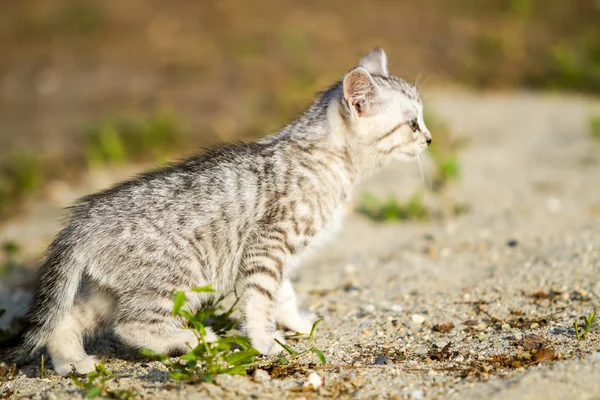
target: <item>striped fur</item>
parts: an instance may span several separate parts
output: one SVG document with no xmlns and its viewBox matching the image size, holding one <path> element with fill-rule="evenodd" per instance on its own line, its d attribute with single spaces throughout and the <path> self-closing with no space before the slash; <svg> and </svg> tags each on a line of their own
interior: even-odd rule
<svg viewBox="0 0 600 400">
<path fill-rule="evenodd" d="M 339 227 L 346 207 L 358 183 L 394 158 L 411 159 L 425 149 L 431 137 L 423 121 L 422 103 L 415 87 L 396 77 L 388 76 L 385 53 L 376 48 L 341 80 L 323 93 L 307 112 L 275 134 L 255 143 L 225 145 L 158 170 L 148 172 L 103 192 L 85 197 L 72 206 L 70 222 L 49 247 L 47 260 L 41 269 L 28 319 L 30 327 L 24 336 L 21 346 L 10 351 L 12 358 L 23 360 L 46 345 L 57 373 L 67 374 L 73 365 L 81 372 L 89 372 L 96 360 L 83 350 L 82 335 L 110 325 L 123 342 L 135 347 L 176 354 L 186 350 L 186 342 L 194 346 L 196 339 L 179 321 L 171 316 L 172 291 L 210 284 L 220 293 L 228 293 L 237 286 L 242 289 L 245 329 L 254 346 L 265 355 L 280 351 L 273 339 L 283 340 L 277 329 L 278 324 L 303 333 L 310 329 L 311 322 L 301 315 L 289 275 L 304 253 L 325 241 Z M 188 307 L 195 312 L 208 300 L 204 294 L 195 294 L 189 298 Z M 406 124 L 416 118 L 420 129 L 414 132 Z"/>
</svg>

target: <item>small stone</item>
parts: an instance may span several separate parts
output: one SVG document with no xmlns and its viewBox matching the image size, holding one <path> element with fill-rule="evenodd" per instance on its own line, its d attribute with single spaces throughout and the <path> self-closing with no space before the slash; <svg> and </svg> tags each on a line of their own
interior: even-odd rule
<svg viewBox="0 0 600 400">
<path fill-rule="evenodd" d="M 396 304 L 392 304 L 390 308 L 393 312 L 400 313 L 404 310 L 403 309 L 402 305 Z"/>
<path fill-rule="evenodd" d="M 372 323 L 372 321 L 370 320 L 366 320 L 364 321 L 359 324 L 359 328 L 365 328 L 371 325 Z"/>
<path fill-rule="evenodd" d="M 489 339 L 488 335 L 482 332 L 482 333 L 479 334 L 478 337 L 480 340 L 485 341 Z"/>
<path fill-rule="evenodd" d="M 554 213 L 560 212 L 562 208 L 562 204 L 561 200 L 555 197 L 549 197 L 547 200 L 547 206 L 548 210 Z"/>
<path fill-rule="evenodd" d="M 419 400 L 424 398 L 424 392 L 421 390 L 417 390 L 410 393 L 410 398 L 413 399 Z"/>
<path fill-rule="evenodd" d="M 506 245 L 509 247 L 516 247 L 518 245 L 518 241 L 514 239 L 513 239 L 506 241 Z"/>
<path fill-rule="evenodd" d="M 322 386 L 324 382 L 323 378 L 315 372 L 311 372 L 308 376 L 307 380 L 308 381 L 304 382 L 303 387 L 308 388 L 315 390 Z"/>
<path fill-rule="evenodd" d="M 265 371 L 261 369 L 256 369 L 253 374 L 252 377 L 255 382 L 259 383 L 263 383 L 271 380 L 271 378 L 267 371 Z"/>
<path fill-rule="evenodd" d="M 389 357 L 380 355 L 379 357 L 378 355 L 373 365 L 381 365 L 390 364 L 391 362 L 391 361 Z"/>
<path fill-rule="evenodd" d="M 452 322 L 448 322 L 441 324 L 437 324 L 432 327 L 432 330 L 438 332 L 447 332 L 452 330 L 455 326 Z"/>
<path fill-rule="evenodd" d="M 511 329 L 511 326 L 509 324 L 505 323 L 506 324 L 502 324 L 501 328 L 503 328 L 501 329 L 507 331 Z"/>
<path fill-rule="evenodd" d="M 539 328 L 539 324 L 534 322 L 534 324 L 533 322 L 530 326 L 530 329 L 535 329 Z"/>
<path fill-rule="evenodd" d="M 523 347 L 527 350 L 538 350 L 542 348 L 543 346 L 543 342 L 544 342 L 543 338 L 537 335 L 533 334 L 523 337 L 522 342 Z"/>
<path fill-rule="evenodd" d="M 399 320 L 395 319 L 391 321 L 391 322 L 394 327 L 398 327 L 399 325 Z"/>
<path fill-rule="evenodd" d="M 417 314 L 413 314 L 411 317 L 412 322 L 418 325 L 420 325 L 424 323 L 426 319 L 423 315 Z"/>
<path fill-rule="evenodd" d="M 58 400 L 58 399 L 57 395 L 53 393 L 49 393 L 47 397 L 47 400 Z"/>
<path fill-rule="evenodd" d="M 216 376 L 215 375 L 214 382 L 215 384 L 222 387 L 227 387 L 231 385 L 231 381 L 233 380 L 233 376 L 226 374 L 220 374 Z"/>
</svg>

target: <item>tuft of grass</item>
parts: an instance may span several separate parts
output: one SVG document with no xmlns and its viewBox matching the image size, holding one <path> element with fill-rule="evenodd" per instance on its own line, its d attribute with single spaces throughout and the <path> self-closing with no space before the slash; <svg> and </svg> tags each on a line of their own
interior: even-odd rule
<svg viewBox="0 0 600 400">
<path fill-rule="evenodd" d="M 253 364 L 259 352 L 251 347 L 247 339 L 240 336 L 223 337 L 212 343 L 206 342 L 206 331 L 204 323 L 209 317 L 215 317 L 216 307 L 209 307 L 194 315 L 184 308 L 186 300 L 186 292 L 179 291 L 174 293 L 173 315 L 182 318 L 198 338 L 198 345 L 190 350 L 178 359 L 173 359 L 165 354 L 158 354 L 148 349 L 142 350 L 142 355 L 164 364 L 169 369 L 169 375 L 172 379 L 191 383 L 202 382 L 212 382 L 215 376 L 220 374 L 241 375 L 246 375 L 246 368 Z M 214 291 L 210 285 L 192 289 L 192 292 L 201 293 L 210 293 Z M 229 314 L 234 310 L 230 309 L 225 315 Z M 242 349 L 236 351 L 235 346 Z"/>
<path fill-rule="evenodd" d="M 382 200 L 371 194 L 365 194 L 357 207 L 357 211 L 375 221 L 382 222 L 387 222 L 401 220 L 414 220 L 419 221 L 427 219 L 430 215 L 429 211 L 423 203 L 421 194 L 417 193 L 405 204 L 400 203 L 397 199 L 390 197 L 386 200 Z"/>
<path fill-rule="evenodd" d="M 575 333 L 577 340 L 582 340 L 586 338 L 587 334 L 598 326 L 598 324 L 595 320 L 597 314 L 595 310 L 586 317 L 582 317 L 584 325 L 583 327 L 580 327 L 577 321 L 574 321 L 573 325 Z"/>
<path fill-rule="evenodd" d="M 589 118 L 589 128 L 591 136 L 594 140 L 596 140 L 600 141 L 600 115 L 594 115 Z"/>
<path fill-rule="evenodd" d="M 184 308 L 186 301 L 186 292 L 176 291 L 174 295 L 173 315 L 182 318 L 198 339 L 198 346 L 191 348 L 187 353 L 176 359 L 170 357 L 166 354 L 159 354 L 147 349 L 142 349 L 142 355 L 159 362 L 166 366 L 170 377 L 175 380 L 191 383 L 206 382 L 212 382 L 216 375 L 222 374 L 237 375 L 246 375 L 248 369 L 261 364 L 256 358 L 261 354 L 253 348 L 245 337 L 239 336 L 219 337 L 216 342 L 207 343 L 205 323 L 210 320 L 216 334 L 224 334 L 235 326 L 230 317 L 239 299 L 234 304 L 230 309 L 221 314 L 217 314 L 218 305 L 222 298 L 215 304 L 197 313 L 193 314 Z M 320 320 L 315 323 L 309 336 L 313 342 L 311 348 L 303 352 L 299 352 L 286 345 L 281 344 L 285 350 L 295 355 L 289 359 L 295 359 L 312 352 L 318 355 L 323 363 L 324 358 L 323 352 L 314 347 L 314 331 Z M 210 285 L 202 287 L 197 287 L 190 291 L 198 293 L 210 293 L 215 292 Z M 280 356 L 279 360 L 286 359 Z"/>
<path fill-rule="evenodd" d="M 43 379 L 45 378 L 45 359 L 43 354 L 42 353 L 40 364 L 40 378 Z"/>
<path fill-rule="evenodd" d="M 319 359 L 322 365 L 326 365 L 327 361 L 323 351 L 316 347 L 314 334 L 317 326 L 324 320 L 320 318 L 313 323 L 311 330 L 308 336 L 310 340 L 310 347 L 302 351 L 299 351 L 289 344 L 285 344 L 276 339 L 274 340 L 290 355 L 287 357 L 283 354 L 279 356 L 277 362 L 282 365 L 287 365 L 291 361 L 305 356 L 310 353 L 314 353 Z M 299 333 L 298 331 L 294 337 L 303 337 L 307 334 Z"/>
<path fill-rule="evenodd" d="M 148 160 L 161 161 L 169 154 L 182 149 L 186 141 L 183 128 L 176 118 L 169 114 L 159 113 L 151 116 L 145 120 L 138 120 L 123 118 L 116 118 L 108 119 L 88 128 L 84 136 L 86 157 L 89 165 L 96 165 Z"/>
<path fill-rule="evenodd" d="M 83 390 L 83 398 L 95 398 L 99 396 L 112 398 L 115 399 L 136 399 L 136 393 L 130 390 L 113 390 L 108 388 L 106 384 L 108 382 L 119 377 L 105 367 L 104 363 L 95 365 L 95 371 L 88 373 L 85 380 L 81 380 L 73 375 L 72 379 L 73 383 Z"/>
<path fill-rule="evenodd" d="M 460 177 L 461 172 L 458 157 L 458 152 L 462 144 L 453 138 L 447 122 L 431 112 L 425 115 L 426 123 L 433 136 L 433 141 L 429 149 L 435 168 L 432 182 L 434 191 L 438 191 L 445 187 L 450 181 L 457 181 Z"/>
<path fill-rule="evenodd" d="M 19 246 L 16 242 L 12 241 L 6 241 L 2 244 L 1 249 L 3 257 L 3 261 L 0 264 L 0 276 L 6 275 L 22 265 L 16 259 L 18 254 L 20 250 Z"/>
</svg>

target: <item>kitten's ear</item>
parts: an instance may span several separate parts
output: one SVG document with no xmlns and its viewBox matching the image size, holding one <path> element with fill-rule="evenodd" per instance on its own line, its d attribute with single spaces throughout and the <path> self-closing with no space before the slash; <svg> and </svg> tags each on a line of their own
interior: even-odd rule
<svg viewBox="0 0 600 400">
<path fill-rule="evenodd" d="M 377 74 L 388 78 L 387 59 L 386 54 L 382 48 L 376 47 L 363 57 L 360 62 L 359 66 L 364 68 L 372 74 Z"/>
<path fill-rule="evenodd" d="M 343 85 L 344 99 L 348 102 L 349 106 L 355 110 L 359 116 L 364 116 L 371 113 L 376 95 L 376 88 L 375 83 L 367 70 L 361 67 L 357 67 L 347 74 L 343 81 Z"/>
</svg>

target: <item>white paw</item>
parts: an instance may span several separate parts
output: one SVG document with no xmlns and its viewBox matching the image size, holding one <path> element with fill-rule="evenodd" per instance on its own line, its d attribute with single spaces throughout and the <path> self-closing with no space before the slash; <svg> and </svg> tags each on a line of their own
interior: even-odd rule
<svg viewBox="0 0 600 400">
<path fill-rule="evenodd" d="M 284 326 L 288 329 L 292 331 L 301 333 L 305 334 L 309 334 L 312 328 L 313 324 L 317 319 L 316 315 L 308 312 L 293 312 L 293 313 L 281 315 L 280 317 L 279 323 Z"/>
<path fill-rule="evenodd" d="M 251 338 L 251 343 L 254 348 L 264 355 L 272 355 L 277 354 L 285 350 L 274 340 L 277 339 L 281 343 L 285 344 L 285 341 L 281 332 L 277 331 L 275 333 L 258 337 Z"/>
<path fill-rule="evenodd" d="M 99 364 L 100 360 L 95 357 L 91 356 L 86 357 L 76 361 L 70 360 L 62 360 L 58 362 L 53 361 L 54 370 L 58 375 L 65 376 L 72 372 L 72 365 L 78 374 L 87 374 L 95 370 L 95 364 Z"/>
</svg>

